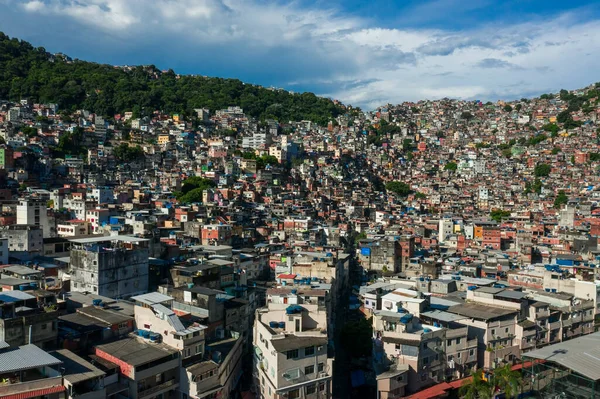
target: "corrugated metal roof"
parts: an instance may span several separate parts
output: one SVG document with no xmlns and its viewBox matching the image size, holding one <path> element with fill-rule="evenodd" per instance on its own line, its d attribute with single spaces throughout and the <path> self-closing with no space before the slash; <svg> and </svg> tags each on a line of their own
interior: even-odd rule
<svg viewBox="0 0 600 399">
<path fill-rule="evenodd" d="M 149 305 L 159 304 L 164 302 L 173 300 L 173 298 L 169 296 L 157 292 L 154 292 L 141 295 L 131 297 L 131 300 Z"/>
<path fill-rule="evenodd" d="M 0 302 L 3 302 L 10 303 L 19 301 L 24 300 L 34 299 L 35 297 L 34 296 L 29 294 L 22 291 L 7 291 L 3 292 L 0 292 Z M 24 283 L 28 283 L 24 280 L 23 279 Z"/>
<path fill-rule="evenodd" d="M 586 377 L 596 381 L 600 380 L 600 332 L 591 334 L 559 343 L 552 345 L 523 354 L 523 356 L 536 359 L 540 359 L 556 363 Z"/>
<path fill-rule="evenodd" d="M 6 373 L 19 371 L 46 366 L 59 365 L 61 361 L 47 353 L 43 350 L 33 344 L 29 344 L 15 349 L 6 349 L 0 352 L 0 373 Z"/>
<path fill-rule="evenodd" d="M 171 325 L 177 332 L 185 330 L 184 326 L 177 315 L 172 310 L 161 304 L 155 304 L 151 306 L 155 311 L 167 317 L 168 320 Z"/>
</svg>

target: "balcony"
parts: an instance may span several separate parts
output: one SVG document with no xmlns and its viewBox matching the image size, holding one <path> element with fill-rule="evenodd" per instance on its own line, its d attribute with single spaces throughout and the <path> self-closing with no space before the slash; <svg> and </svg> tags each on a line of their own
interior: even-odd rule
<svg viewBox="0 0 600 399">
<path fill-rule="evenodd" d="M 0 383 L 0 397 L 2 397 L 19 394 L 20 393 L 44 389 L 59 387 L 64 389 L 62 381 L 62 377 L 52 377 L 50 378 L 44 378 L 37 380 L 24 382 L 8 383 Z"/>
<path fill-rule="evenodd" d="M 560 321 L 556 321 L 554 322 L 550 322 L 549 325 L 549 329 L 550 331 L 560 329 L 561 325 L 561 323 Z"/>
<path fill-rule="evenodd" d="M 179 386 L 176 382 L 175 378 L 167 381 L 163 383 L 144 390 L 138 391 L 138 399 L 142 399 L 147 397 L 156 396 L 163 391 L 176 389 Z"/>
</svg>

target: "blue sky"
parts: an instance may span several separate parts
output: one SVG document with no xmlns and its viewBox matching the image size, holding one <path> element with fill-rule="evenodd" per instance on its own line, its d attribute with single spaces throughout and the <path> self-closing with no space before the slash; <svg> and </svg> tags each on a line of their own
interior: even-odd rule
<svg viewBox="0 0 600 399">
<path fill-rule="evenodd" d="M 388 103 L 447 97 L 484 100 L 513 99 L 565 88 L 577 88 L 600 80 L 600 4 L 594 2 L 541 0 L 498 1 L 436 0 L 432 1 L 350 0 L 331 0 L 282 2 L 262 0 L 0 0 L 0 30 L 53 52 L 62 52 L 80 59 L 115 64 L 154 64 L 163 69 L 173 68 L 176 72 L 238 78 L 247 82 L 299 91 L 310 91 L 369 109 Z"/>
</svg>

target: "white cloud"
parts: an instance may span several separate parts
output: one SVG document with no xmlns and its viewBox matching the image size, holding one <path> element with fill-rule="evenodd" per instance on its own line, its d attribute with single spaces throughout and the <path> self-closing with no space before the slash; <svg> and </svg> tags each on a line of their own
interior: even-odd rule
<svg viewBox="0 0 600 399">
<path fill-rule="evenodd" d="M 500 22 L 463 31 L 448 31 L 440 29 L 384 28 L 366 19 L 346 16 L 339 10 L 318 6 L 306 6 L 296 2 L 286 3 L 255 0 L 29 0 L 17 4 L 0 0 L 8 9 L 24 11 L 24 16 L 64 19 L 75 23 L 71 29 L 95 43 L 110 37 L 114 52 L 138 51 L 143 47 L 146 57 L 148 45 L 159 46 L 152 50 L 164 68 L 198 63 L 197 73 L 205 73 L 203 67 L 210 61 L 219 75 L 218 65 L 227 65 L 229 76 L 252 76 L 267 85 L 271 83 L 293 89 L 309 87 L 322 94 L 365 107 L 373 107 L 389 102 L 447 97 L 490 99 L 519 97 L 525 93 L 539 93 L 563 87 L 574 88 L 599 80 L 594 74 L 600 58 L 600 21 L 580 22 L 571 14 L 558 15 L 555 19 L 515 24 Z M 464 3 L 457 0 L 439 0 L 434 3 L 440 15 Z M 43 25 L 28 28 L 44 30 Z M 412 9 L 414 16 L 423 12 Z M 0 14 L 0 24 L 5 23 Z"/>
</svg>

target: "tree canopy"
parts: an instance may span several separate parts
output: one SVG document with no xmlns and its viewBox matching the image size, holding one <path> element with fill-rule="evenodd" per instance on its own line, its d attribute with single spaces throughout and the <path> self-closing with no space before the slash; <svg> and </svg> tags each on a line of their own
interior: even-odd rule
<svg viewBox="0 0 600 399">
<path fill-rule="evenodd" d="M 30 43 L 9 37 L 0 32 L 0 99 L 18 100 L 31 97 L 35 102 L 56 103 L 63 110 L 85 109 L 108 117 L 131 110 L 136 117 L 152 114 L 155 110 L 192 116 L 194 108 L 207 108 L 213 111 L 237 104 L 250 116 L 263 119 L 272 118 L 279 120 L 311 120 L 323 125 L 343 112 L 344 108 L 329 99 L 319 97 L 312 93 L 293 94 L 283 90 L 272 90 L 244 83 L 240 80 L 194 76 L 178 76 L 171 70 L 164 73 L 153 66 L 139 66 L 128 69 L 78 60 L 68 61 L 64 57 L 51 55 L 43 48 L 34 48 Z"/>
<path fill-rule="evenodd" d="M 140 146 L 132 147 L 125 143 L 122 143 L 114 149 L 113 152 L 115 158 L 121 162 L 127 162 L 141 160 L 144 156 L 144 152 Z"/>
<path fill-rule="evenodd" d="M 445 164 L 447 165 L 444 166 L 444 170 L 455 171 L 457 170 L 458 165 L 454 162 L 451 161 Z"/>
<path fill-rule="evenodd" d="M 181 191 L 176 193 L 176 196 L 179 201 L 183 203 L 194 203 L 203 201 L 203 191 L 216 185 L 214 181 L 205 178 L 199 177 L 191 177 L 183 181 Z"/>
<path fill-rule="evenodd" d="M 407 184 L 402 182 L 396 181 L 391 181 L 393 182 L 388 182 L 385 186 L 386 190 L 396 194 L 403 197 L 407 196 L 410 192 L 410 186 Z"/>
<path fill-rule="evenodd" d="M 556 209 L 560 209 L 562 205 L 567 204 L 568 202 L 568 197 L 565 192 L 564 190 L 560 190 L 554 202 L 554 208 Z"/>
<path fill-rule="evenodd" d="M 551 168 L 551 166 L 547 164 L 541 163 L 535 166 L 534 173 L 536 177 L 546 177 L 550 174 Z"/>
<path fill-rule="evenodd" d="M 511 212 L 509 211 L 504 210 L 500 209 L 495 209 L 491 211 L 490 216 L 492 219 L 499 223 L 500 223 L 503 218 L 510 216 Z"/>
</svg>

